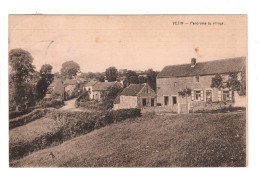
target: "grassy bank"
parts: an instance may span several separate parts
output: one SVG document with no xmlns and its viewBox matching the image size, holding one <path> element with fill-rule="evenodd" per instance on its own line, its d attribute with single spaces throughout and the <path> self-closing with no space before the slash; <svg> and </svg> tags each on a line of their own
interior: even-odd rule
<svg viewBox="0 0 260 181">
<path fill-rule="evenodd" d="M 223 166 L 240 167 L 246 165 L 246 116 L 245 112 L 231 112 L 233 113 L 213 114 L 175 115 L 164 115 L 158 116 L 154 114 L 146 114 L 139 118 L 128 119 L 123 122 L 113 124 L 65 142 L 57 146 L 35 152 L 19 160 L 11 162 L 9 166 L 16 167 L 181 167 L 187 167 L 198 166 L 202 167 L 215 166 L 213 167 Z M 54 159 L 49 156 L 50 152 L 54 154 Z"/>
</svg>

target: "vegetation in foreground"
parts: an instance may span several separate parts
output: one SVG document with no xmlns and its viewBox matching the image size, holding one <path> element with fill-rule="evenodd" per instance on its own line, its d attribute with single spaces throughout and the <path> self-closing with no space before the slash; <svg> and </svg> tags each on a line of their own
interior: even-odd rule
<svg viewBox="0 0 260 181">
<path fill-rule="evenodd" d="M 246 166 L 246 114 L 244 110 L 243 112 L 235 112 L 215 114 L 210 114 L 168 115 L 158 116 L 154 114 L 148 113 L 139 118 L 131 118 L 119 123 L 112 124 L 84 135 L 65 142 L 63 144 L 35 152 L 28 156 L 10 163 L 10 167 L 210 167 L 239 167 Z M 50 156 L 51 152 L 54 156 Z"/>
</svg>

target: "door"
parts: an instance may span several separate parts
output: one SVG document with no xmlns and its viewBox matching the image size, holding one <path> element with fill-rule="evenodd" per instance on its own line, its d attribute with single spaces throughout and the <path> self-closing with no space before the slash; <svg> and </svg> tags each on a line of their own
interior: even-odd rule
<svg viewBox="0 0 260 181">
<path fill-rule="evenodd" d="M 176 96 L 172 96 L 172 104 L 175 105 L 177 104 L 177 97 Z"/>
<path fill-rule="evenodd" d="M 169 96 L 164 96 L 164 105 L 167 106 L 169 105 Z"/>
<path fill-rule="evenodd" d="M 142 99 L 142 105 L 145 106 L 146 106 L 146 99 L 144 99 L 146 98 Z"/>
<path fill-rule="evenodd" d="M 154 98 L 151 98 L 151 107 L 154 107 Z"/>
<path fill-rule="evenodd" d="M 206 90 L 206 102 L 212 102 L 212 90 Z"/>
</svg>

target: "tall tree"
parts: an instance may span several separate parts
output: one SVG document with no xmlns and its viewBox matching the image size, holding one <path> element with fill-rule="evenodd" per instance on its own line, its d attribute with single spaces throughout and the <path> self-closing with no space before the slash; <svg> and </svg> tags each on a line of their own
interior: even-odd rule
<svg viewBox="0 0 260 181">
<path fill-rule="evenodd" d="M 136 72 L 131 70 L 130 70 L 126 72 L 126 81 L 127 85 L 132 84 L 138 84 L 139 82 L 138 76 Z"/>
<path fill-rule="evenodd" d="M 118 70 L 114 67 L 110 67 L 108 68 L 107 68 L 105 72 L 106 78 L 108 81 L 109 82 L 111 82 L 116 81 L 118 74 Z"/>
<path fill-rule="evenodd" d="M 79 64 L 73 61 L 69 61 L 65 62 L 62 64 L 61 73 L 63 76 L 70 79 L 77 74 L 77 73 L 80 69 L 80 68 Z"/>
<path fill-rule="evenodd" d="M 10 99 L 14 102 L 16 109 L 17 112 L 18 108 L 23 106 L 27 107 L 28 104 L 33 104 L 34 100 L 33 98 L 33 94 L 35 87 L 32 81 L 32 80 L 34 76 L 35 68 L 32 64 L 33 60 L 33 58 L 29 52 L 25 50 L 21 49 L 13 49 L 9 51 L 9 63 L 10 69 L 9 76 L 10 96 L 9 100 Z"/>
<path fill-rule="evenodd" d="M 48 64 L 45 64 L 44 66 L 43 64 L 40 70 L 40 79 L 37 83 L 36 87 L 37 95 L 37 99 L 41 99 L 44 98 L 45 95 L 48 87 L 54 79 L 54 75 L 52 73 L 52 66 Z"/>
<path fill-rule="evenodd" d="M 147 81 L 148 85 L 154 90 L 157 91 L 156 88 L 156 82 L 157 72 L 153 71 L 153 69 L 148 69 L 147 74 Z"/>
</svg>

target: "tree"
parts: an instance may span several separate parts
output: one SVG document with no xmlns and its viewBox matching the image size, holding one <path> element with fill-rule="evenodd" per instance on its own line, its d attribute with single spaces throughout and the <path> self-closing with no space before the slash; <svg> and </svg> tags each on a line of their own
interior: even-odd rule
<svg viewBox="0 0 260 181">
<path fill-rule="evenodd" d="M 80 68 L 79 64 L 73 61 L 67 61 L 68 62 L 64 62 L 62 65 L 61 72 L 62 76 L 63 76 L 70 79 L 77 74 L 77 73 L 80 69 Z"/>
<path fill-rule="evenodd" d="M 138 84 L 139 82 L 138 76 L 136 72 L 131 70 L 130 70 L 126 72 L 126 81 L 127 85 L 132 84 Z"/>
<path fill-rule="evenodd" d="M 153 69 L 148 69 L 147 74 L 147 82 L 148 84 L 152 89 L 156 91 L 156 82 L 157 72 L 153 71 Z"/>
<path fill-rule="evenodd" d="M 33 81 L 32 82 L 34 75 L 35 71 L 35 67 L 32 65 L 33 59 L 33 58 L 29 52 L 25 50 L 21 49 L 13 49 L 9 51 L 9 60 L 10 72 L 9 76 L 10 96 L 10 102 L 14 102 L 15 106 L 15 110 L 18 111 L 18 109 L 25 106 L 26 109 L 29 104 L 33 104 L 35 101 L 33 97 L 34 97 L 34 91 L 35 87 Z"/>
<path fill-rule="evenodd" d="M 52 66 L 48 64 L 45 64 L 44 66 L 43 64 L 40 70 L 40 78 L 36 85 L 37 97 L 38 100 L 44 98 L 45 95 L 48 87 L 54 79 L 54 75 L 50 73 L 53 71 L 52 70 Z"/>
<path fill-rule="evenodd" d="M 187 102 L 187 97 L 191 96 L 191 91 L 193 91 L 189 88 L 187 88 L 183 89 L 183 90 L 178 92 L 178 93 L 183 99 L 185 96 L 186 100 L 186 104 Z"/>
<path fill-rule="evenodd" d="M 220 74 L 216 74 L 212 79 L 211 84 L 211 88 L 215 88 L 219 89 L 219 90 L 224 88 L 225 87 L 223 82 L 223 78 Z"/>
<path fill-rule="evenodd" d="M 118 72 L 116 68 L 114 67 L 111 67 L 107 68 L 105 72 L 106 78 L 108 81 L 109 82 L 111 82 L 116 81 L 118 74 Z"/>
<path fill-rule="evenodd" d="M 103 101 L 103 103 L 107 109 L 109 109 L 113 108 L 113 104 L 115 99 L 119 93 L 123 90 L 122 86 L 121 86 L 118 84 L 115 85 L 110 87 L 109 87 L 107 92 L 103 92 L 101 96 Z"/>
</svg>

